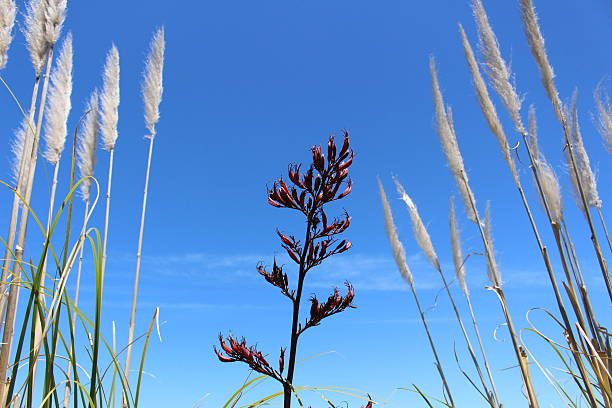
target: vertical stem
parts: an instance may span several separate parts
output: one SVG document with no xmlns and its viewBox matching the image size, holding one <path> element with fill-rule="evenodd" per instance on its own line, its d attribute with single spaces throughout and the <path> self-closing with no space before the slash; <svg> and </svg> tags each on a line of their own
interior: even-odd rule
<svg viewBox="0 0 612 408">
<path fill-rule="evenodd" d="M 608 245 L 611 251 L 612 251 L 612 244 L 603 215 L 602 211 L 600 207 L 598 207 L 597 210 L 600 221 L 604 230 L 604 231 Z"/>
<path fill-rule="evenodd" d="M 502 406 L 500 402 L 490 367 L 489 368 L 488 360 L 482 340 L 479 329 L 473 309 L 469 293 L 466 293 L 466 298 L 470 313 L 472 322 L 477 338 L 479 345 L 480 350 L 483 357 L 484 363 L 493 391 L 495 397 L 498 403 L 500 408 Z"/>
<path fill-rule="evenodd" d="M 464 324 L 446 280 L 446 279 L 440 266 L 438 264 L 437 270 L 440 275 L 447 294 L 451 302 L 451 304 L 459 324 L 463 335 L 465 339 L 467 346 L 469 352 L 484 390 L 487 397 L 487 401 L 491 406 L 492 408 L 496 408 L 497 393 L 495 396 L 495 400 L 492 399 L 490 392 L 487 386 L 485 381 L 477 358 L 474 351 L 470 340 L 466 330 Z"/>
<path fill-rule="evenodd" d="M 427 323 L 415 289 L 413 285 L 409 285 L 411 289 L 416 304 L 431 348 L 436 361 L 436 365 L 438 372 L 440 376 L 449 401 L 451 407 L 455 406 L 450 389 L 447 382 L 440 360 Z"/>
<path fill-rule="evenodd" d="M 33 125 L 40 82 L 40 74 L 36 75 L 31 98 L 31 103 L 28 115 L 28 128 L 26 134 L 22 156 L 19 160 L 19 170 L 16 183 L 16 193 L 13 194 L 13 200 L 7 240 L 0 281 L 0 296 L 2 296 L 2 305 L 0 305 L 0 321 L 4 321 L 4 315 L 6 303 L 6 296 L 5 294 L 8 282 L 8 275 L 11 265 L 11 260 L 13 257 L 13 247 L 15 242 L 15 238 L 19 209 L 21 201 L 17 193 L 23 196 L 23 183 L 29 157 L 27 153 L 31 151 L 31 144 L 34 138 L 35 129 Z"/>
<path fill-rule="evenodd" d="M 306 258 L 310 244 L 313 213 L 308 215 L 305 240 L 303 249 L 300 255 L 300 263 L 298 275 L 298 283 L 296 295 L 293 301 L 292 328 L 288 366 L 286 381 L 283 385 L 284 391 L 284 408 L 290 408 L 291 402 L 295 364 L 297 352 L 297 346 L 299 334 L 298 330 L 299 314 L 302 293 L 306 270 L 305 265 Z"/>
<path fill-rule="evenodd" d="M 114 147 L 110 149 L 108 175 L 108 180 L 106 198 L 106 208 L 104 230 L 103 242 L 102 255 L 102 279 L 104 279 L 106 263 L 107 259 L 107 244 L 108 238 L 109 220 L 110 214 L 111 192 L 113 170 L 114 152 Z"/>
<path fill-rule="evenodd" d="M 19 230 L 15 252 L 15 261 L 13 265 L 13 284 L 10 285 L 2 343 L 4 343 L 0 352 L 0 401 L 4 401 L 6 396 L 6 387 L 8 383 L 6 377 L 13 338 L 19 290 L 19 285 L 15 284 L 20 281 L 21 277 L 23 255 L 27 230 L 27 224 L 29 212 L 29 206 L 31 197 L 38 153 L 38 147 L 40 134 L 46 101 L 49 79 L 49 74 L 53 57 L 53 48 L 51 47 L 48 52 L 44 78 L 44 82 L 38 112 L 37 122 L 33 139 L 28 166 L 28 172 L 24 174 L 23 180 L 25 199 Z"/>
<path fill-rule="evenodd" d="M 84 248 L 84 243 L 80 247 L 75 291 L 75 295 L 73 303 L 75 309 L 72 315 L 72 326 L 76 331 L 76 321 L 77 315 L 76 308 L 78 307 L 80 288 L 80 283 L 82 268 Z M 71 389 L 74 389 L 74 385 L 71 385 L 71 370 L 72 370 L 74 355 L 73 357 L 74 350 L 71 344 L 70 352 L 68 356 L 69 360 L 67 365 L 66 374 L 66 385 L 64 397 L 63 408 L 69 408 L 70 396 Z M 86 233 L 89 208 L 89 201 L 85 201 L 85 210 L 83 224 L 81 233 L 83 241 Z"/>
<path fill-rule="evenodd" d="M 500 282 L 495 279 L 494 288 L 499 298 L 504 316 L 506 321 L 513 346 L 520 369 L 522 379 L 526 389 L 530 408 L 537 408 L 539 407 L 535 391 L 532 384 L 527 365 L 525 363 L 526 353 L 519 344 L 516 334 L 515 328 L 510 314 L 508 308 L 507 302 Z M 473 198 L 470 196 L 470 204 L 476 217 L 476 223 L 482 239 L 488 261 L 494 265 L 493 255 L 479 216 Z M 465 175 L 462 175 L 462 180 L 469 189 Z"/>
<path fill-rule="evenodd" d="M 145 179 L 141 217 L 136 260 L 136 268 L 134 282 L 132 305 L 130 319 L 127 348 L 126 352 L 125 375 L 126 379 L 129 379 L 129 373 L 132 350 L 132 346 L 134 335 L 136 311 L 139 279 L 141 264 L 142 247 L 143 241 L 148 190 L 150 171 L 155 135 L 153 134 L 150 138 L 149 150 L 148 155 Z M 127 406 L 127 399 L 124 395 L 123 406 Z"/>
</svg>

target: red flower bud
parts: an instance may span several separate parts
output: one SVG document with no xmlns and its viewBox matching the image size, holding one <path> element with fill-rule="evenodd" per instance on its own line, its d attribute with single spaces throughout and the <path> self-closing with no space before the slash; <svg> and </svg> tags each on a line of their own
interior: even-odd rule
<svg viewBox="0 0 612 408">
<path fill-rule="evenodd" d="M 336 199 L 340 199 L 343 198 L 349 194 L 352 190 L 352 183 L 353 182 L 349 181 L 346 188 Z"/>
</svg>

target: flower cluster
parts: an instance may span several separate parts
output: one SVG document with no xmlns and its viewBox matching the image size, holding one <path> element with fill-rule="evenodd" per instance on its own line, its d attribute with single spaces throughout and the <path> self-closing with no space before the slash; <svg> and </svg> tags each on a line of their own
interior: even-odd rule
<svg viewBox="0 0 612 408">
<path fill-rule="evenodd" d="M 279 360 L 279 369 L 275 370 L 267 361 L 261 352 L 257 350 L 255 346 L 248 347 L 244 338 L 239 342 L 230 335 L 226 341 L 220 333 L 219 340 L 222 351 L 214 347 L 214 351 L 221 362 L 233 362 L 240 361 L 246 363 L 249 367 L 255 371 L 269 376 L 283 382 L 282 373 L 284 369 L 284 356 L 285 350 L 281 348 Z"/>
<path fill-rule="evenodd" d="M 300 334 L 308 328 L 319 325 L 322 320 L 330 316 L 341 312 L 348 308 L 356 308 L 352 304 L 354 297 L 354 291 L 352 285 L 346 281 L 347 293 L 345 296 L 340 296 L 338 288 L 334 288 L 334 293 L 328 297 L 327 301 L 320 303 L 319 302 L 315 295 L 310 298 L 311 303 L 310 316 L 306 321 L 305 325 L 298 328 L 298 334 Z"/>
<path fill-rule="evenodd" d="M 257 266 L 257 271 L 264 277 L 266 281 L 279 288 L 283 294 L 291 299 L 294 299 L 294 291 L 290 291 L 289 288 L 287 273 L 283 272 L 283 267 L 277 265 L 275 258 L 271 272 L 266 271 L 265 267 L 261 264 Z"/>
</svg>

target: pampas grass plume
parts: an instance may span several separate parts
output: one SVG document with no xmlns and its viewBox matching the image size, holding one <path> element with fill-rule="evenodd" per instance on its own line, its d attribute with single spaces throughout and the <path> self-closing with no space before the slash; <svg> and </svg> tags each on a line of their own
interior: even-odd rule
<svg viewBox="0 0 612 408">
<path fill-rule="evenodd" d="M 383 207 L 386 232 L 390 243 L 393 257 L 402 276 L 412 287 L 414 285 L 413 276 L 407 264 L 405 250 L 398 236 L 397 230 L 394 222 L 392 212 L 386 195 L 380 179 L 378 179 L 378 184 L 380 197 Z"/>
<path fill-rule="evenodd" d="M 535 162 L 540 180 L 540 186 L 546 203 L 545 207 L 547 207 L 552 221 L 560 225 L 563 215 L 562 200 L 560 184 L 552 168 L 544 156 L 540 151 L 538 144 L 537 133 L 537 125 L 536 120 L 535 109 L 532 105 L 529 110 L 529 144 L 532 156 Z"/>
<path fill-rule="evenodd" d="M 473 13 L 477 24 L 479 40 L 479 48 L 485 60 L 486 72 L 493 87 L 502 100 L 515 124 L 517 131 L 524 134 L 525 130 L 521 119 L 520 112 L 522 103 L 521 99 L 518 95 L 514 86 L 511 81 L 511 72 L 509 67 L 502 58 L 497 39 L 491 27 L 485 10 L 481 0 L 473 0 L 472 5 Z"/>
<path fill-rule="evenodd" d="M 610 104 L 610 100 L 609 95 L 606 90 L 604 90 L 601 82 L 597 87 L 594 93 L 594 97 L 597 108 L 597 116 L 596 120 L 599 131 L 604 138 L 608 145 L 608 149 L 612 152 L 612 107 Z"/>
<path fill-rule="evenodd" d="M 484 227 L 485 237 L 489 251 L 489 255 L 491 255 L 487 257 L 487 274 L 489 279 L 493 284 L 497 286 L 501 286 L 501 277 L 495 258 L 495 253 L 492 236 L 491 218 L 490 211 L 490 204 L 488 201 L 487 203 L 485 211 L 485 216 Z"/>
<path fill-rule="evenodd" d="M 434 249 L 430 236 L 424 224 L 416 206 L 401 184 L 398 179 L 394 177 L 393 180 L 396 186 L 397 191 L 401 199 L 406 205 L 411 219 L 414 236 L 417 243 L 426 256 L 429 261 L 435 269 L 440 270 L 440 265 L 438 257 Z"/>
<path fill-rule="evenodd" d="M 45 0 L 46 4 L 47 4 L 45 16 L 46 16 L 45 23 L 45 38 L 49 45 L 52 46 L 58 41 L 66 15 L 67 0 Z"/>
<path fill-rule="evenodd" d="M 16 11 L 16 3 L 12 0 L 0 0 L 0 70 L 6 66 L 8 59 L 8 50 L 13 39 L 12 32 L 15 21 Z"/>
<path fill-rule="evenodd" d="M 463 199 L 466 212 L 469 219 L 474 222 L 478 222 L 474 211 L 475 203 L 475 198 L 469 186 L 466 172 L 465 172 L 463 160 L 458 145 L 454 131 L 454 125 L 450 123 L 444 105 L 443 97 L 440 89 L 436 69 L 435 60 L 432 56 L 430 59 L 430 70 L 432 81 L 432 88 L 436 114 L 436 129 L 450 169 L 456 181 L 457 186 Z"/>
<path fill-rule="evenodd" d="M 56 68 L 51 75 L 51 83 L 49 91 L 47 106 L 45 113 L 45 135 L 46 149 L 43 156 L 51 163 L 56 164 L 59 160 L 62 152 L 64 148 L 67 134 L 67 121 L 71 107 L 72 79 L 73 55 L 72 37 L 69 33 L 64 41 L 63 46 L 60 52 Z"/>
<path fill-rule="evenodd" d="M 164 29 L 163 26 L 155 33 L 151 42 L 149 55 L 146 61 L 145 73 L 142 88 L 142 92 L 144 101 L 145 119 L 146 126 L 153 136 L 156 132 L 155 127 L 160 118 L 159 107 L 162 99 L 163 89 L 163 75 L 165 46 Z"/>
<path fill-rule="evenodd" d="M 101 101 L 100 106 L 101 130 L 103 144 L 103 148 L 108 151 L 113 150 L 118 136 L 117 126 L 118 122 L 118 108 L 120 100 L 119 77 L 120 73 L 119 58 L 119 54 L 115 45 L 113 45 L 107 56 L 103 74 L 104 78 L 102 92 L 100 97 Z"/>
<path fill-rule="evenodd" d="M 24 37 L 25 36 L 30 57 L 36 73 L 38 74 L 42 71 L 45 61 L 45 57 L 49 48 L 49 45 L 45 37 L 45 31 L 46 19 L 45 14 L 46 0 L 31 0 L 28 4 L 26 9 Z"/>
<path fill-rule="evenodd" d="M 24 117 L 20 126 L 15 132 L 15 136 L 11 146 L 11 149 L 14 156 L 12 160 L 12 164 L 11 168 L 12 172 L 12 176 L 15 182 L 17 187 L 18 187 L 20 172 L 21 165 L 21 161 L 24 159 L 23 154 L 24 147 L 26 139 L 31 128 L 27 117 Z M 29 170 L 26 168 L 24 170 L 26 174 Z"/>
<path fill-rule="evenodd" d="M 591 169 L 590 160 L 586 151 L 580 129 L 577 110 L 577 92 L 574 92 L 572 100 L 571 112 L 569 113 L 571 130 L 572 142 L 578 174 L 588 207 L 601 208 L 601 201 L 598 193 L 595 175 Z M 578 182 L 574 172 L 570 168 L 570 178 L 575 191 L 576 199 L 579 207 L 584 211 L 586 211 L 580 197 Z M 568 156 L 568 167 L 572 166 Z"/>
<path fill-rule="evenodd" d="M 464 292 L 466 296 L 469 296 L 469 292 L 465 278 L 466 274 L 460 240 L 460 236 L 455 214 L 454 200 L 452 197 L 450 200 L 449 220 L 451 240 L 452 254 L 453 261 L 457 278 L 461 288 Z"/>
<path fill-rule="evenodd" d="M 99 129 L 98 112 L 99 107 L 98 103 L 99 95 L 96 89 L 91 95 L 86 109 L 88 113 L 84 121 L 79 137 L 79 142 L 77 150 L 77 155 L 78 159 L 77 163 L 80 175 L 80 178 L 84 178 L 80 186 L 80 190 L 83 200 L 87 202 L 90 198 L 90 192 L 92 181 L 89 177 L 93 177 L 95 163 L 96 141 Z"/>
<path fill-rule="evenodd" d="M 473 50 L 462 26 L 459 26 L 465 56 L 472 75 L 473 82 L 481 109 L 490 129 L 497 139 L 503 154 L 504 158 L 510 169 L 514 181 L 518 184 L 519 180 L 515 164 L 511 156 L 506 135 L 494 105 L 490 97 L 484 80 L 481 75 Z M 518 117 L 520 122 L 520 114 Z M 522 124 L 519 125 L 522 129 Z"/>
</svg>

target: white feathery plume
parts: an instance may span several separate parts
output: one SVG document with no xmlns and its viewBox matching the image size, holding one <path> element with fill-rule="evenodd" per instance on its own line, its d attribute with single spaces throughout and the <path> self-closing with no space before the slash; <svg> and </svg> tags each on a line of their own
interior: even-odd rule
<svg viewBox="0 0 612 408">
<path fill-rule="evenodd" d="M 162 26 L 154 35 L 150 45 L 150 51 L 146 61 L 145 73 L 142 88 L 142 92 L 144 101 L 145 119 L 146 125 L 152 136 L 156 133 L 155 128 L 160 116 L 159 107 L 162 99 L 163 87 L 163 75 L 165 46 L 164 29 Z"/>
<path fill-rule="evenodd" d="M 561 123 L 565 123 L 565 119 L 563 115 L 563 109 L 554 81 L 555 74 L 549 62 L 545 47 L 545 43 L 538 23 L 538 19 L 533 6 L 532 0 L 520 0 L 521 14 L 525 33 L 532 53 L 541 73 L 541 81 L 553 105 L 557 118 Z"/>
<path fill-rule="evenodd" d="M 482 77 L 472 48 L 462 26 L 459 26 L 465 56 L 472 75 L 474 85 L 478 98 L 479 104 L 491 131 L 496 137 L 502 151 L 503 156 L 509 167 L 515 183 L 520 184 L 514 161 L 511 156 L 506 135 L 494 105 L 491 100 L 484 80 Z"/>
<path fill-rule="evenodd" d="M 532 105 L 529 110 L 529 144 L 532 156 L 536 164 L 543 196 L 546 204 L 541 200 L 545 208 L 547 207 L 552 221 L 559 225 L 564 214 L 563 213 L 561 190 L 559 182 L 552 168 L 540 150 L 538 145 L 535 109 Z"/>
<path fill-rule="evenodd" d="M 403 278 L 408 282 L 410 286 L 414 286 L 413 276 L 407 264 L 405 251 L 403 245 L 399 239 L 396 227 L 394 223 L 393 217 L 389 203 L 380 179 L 378 179 L 378 184 L 381 202 L 382 202 L 384 213 L 385 226 L 388 238 L 391 245 L 392 255 Z"/>
<path fill-rule="evenodd" d="M 12 36 L 12 32 L 15 21 L 16 11 L 16 5 L 14 0 L 0 0 L 0 70 L 6 66 L 8 59 L 8 51 L 13 38 Z"/>
<path fill-rule="evenodd" d="M 597 107 L 597 123 L 599 131 L 604 138 L 608 145 L 608 150 L 612 152 L 612 108 L 609 96 L 606 90 L 604 90 L 601 82 L 597 87 L 594 93 L 595 102 Z"/>
<path fill-rule="evenodd" d="M 401 184 L 398 179 L 394 177 L 393 180 L 396 186 L 397 191 L 402 201 L 406 204 L 412 224 L 413 233 L 417 243 L 426 256 L 429 261 L 435 269 L 440 270 L 440 265 L 439 260 L 434 248 L 429 234 L 424 224 L 416 206 Z"/>
<path fill-rule="evenodd" d="M 25 18 L 25 25 L 24 36 L 25 36 L 32 63 L 37 74 L 42 71 L 49 46 L 45 36 L 45 28 L 46 22 L 45 9 L 47 5 L 46 0 L 30 0 L 27 6 Z"/>
<path fill-rule="evenodd" d="M 469 296 L 469 291 L 465 279 L 466 273 L 460 240 L 460 236 L 455 214 L 454 201 L 452 197 L 450 201 L 449 220 L 453 261 L 458 282 L 466 296 Z"/>
<path fill-rule="evenodd" d="M 31 131 L 31 126 L 29 126 L 29 121 L 27 117 L 24 117 L 20 126 L 15 132 L 15 137 L 11 146 L 12 151 L 14 156 L 12 160 L 12 176 L 17 186 L 19 182 L 19 178 L 21 165 L 21 161 L 24 159 L 23 154 L 24 147 L 26 139 Z M 28 169 L 24 169 L 24 170 L 27 175 Z"/>
<path fill-rule="evenodd" d="M 58 41 L 66 15 L 67 0 L 45 0 L 46 4 L 45 23 L 45 39 L 51 47 Z"/>
<path fill-rule="evenodd" d="M 104 149 L 109 151 L 113 150 L 118 136 L 117 126 L 118 120 L 118 108 L 120 100 L 119 89 L 119 77 L 120 73 L 119 58 L 119 54 L 115 45 L 113 45 L 107 56 L 103 74 L 104 81 L 101 96 L 100 112 L 101 126 L 101 132 Z"/>
<path fill-rule="evenodd" d="M 580 129 L 577 111 L 577 92 L 575 92 L 572 99 L 571 113 L 567 115 L 570 119 L 571 139 L 578 174 L 588 207 L 601 208 L 601 201 L 598 193 L 595 176 L 591 168 L 590 161 L 584 145 Z M 583 212 L 588 211 L 584 207 L 579 191 L 578 182 L 575 173 L 571 168 L 571 161 L 569 160 L 568 153 L 565 154 L 568 159 L 568 164 L 570 176 L 575 193 L 576 202 Z"/>
<path fill-rule="evenodd" d="M 495 250 L 494 250 L 491 227 L 490 204 L 491 203 L 487 202 L 485 213 L 485 218 L 484 227 L 485 237 L 487 241 L 487 245 L 490 252 L 489 256 L 487 256 L 487 273 L 488 277 L 492 284 L 500 286 L 502 285 L 501 277 L 499 271 L 497 264 L 495 260 Z"/>
<path fill-rule="evenodd" d="M 497 39 L 491 27 L 485 10 L 481 0 L 473 0 L 472 5 L 473 13 L 477 24 L 479 40 L 479 48 L 485 60 L 486 73 L 493 87 L 502 100 L 515 124 L 517 131 L 521 133 L 525 132 L 520 113 L 522 102 L 512 82 L 510 66 L 502 58 Z"/>
<path fill-rule="evenodd" d="M 47 104 L 47 108 L 45 112 L 45 131 L 44 135 L 46 144 L 46 149 L 43 156 L 52 164 L 57 164 L 64 149 L 67 133 L 67 121 L 71 108 L 72 78 L 73 56 L 72 35 L 68 34 L 61 49 L 55 70 L 52 72 Z"/>
<path fill-rule="evenodd" d="M 86 109 L 88 113 L 84 120 L 79 137 L 79 142 L 77 150 L 77 155 L 78 159 L 77 163 L 81 179 L 85 179 L 81 182 L 80 190 L 83 200 L 87 202 L 90 198 L 90 190 L 92 182 L 91 177 L 93 177 L 95 163 L 96 141 L 99 129 L 98 113 L 99 105 L 98 106 L 99 95 L 96 89 L 92 94 Z"/>
<path fill-rule="evenodd" d="M 455 179 L 456 183 L 464 202 L 465 210 L 469 219 L 474 222 L 478 221 L 472 205 L 473 202 L 475 207 L 475 199 L 468 183 L 467 173 L 465 172 L 463 160 L 458 145 L 454 131 L 454 126 L 449 122 L 449 118 L 445 109 L 442 94 L 440 90 L 436 71 L 435 60 L 432 56 L 430 59 L 430 71 L 432 79 L 432 89 L 436 112 L 436 129 L 443 150 L 447 159 L 448 165 Z"/>
</svg>

